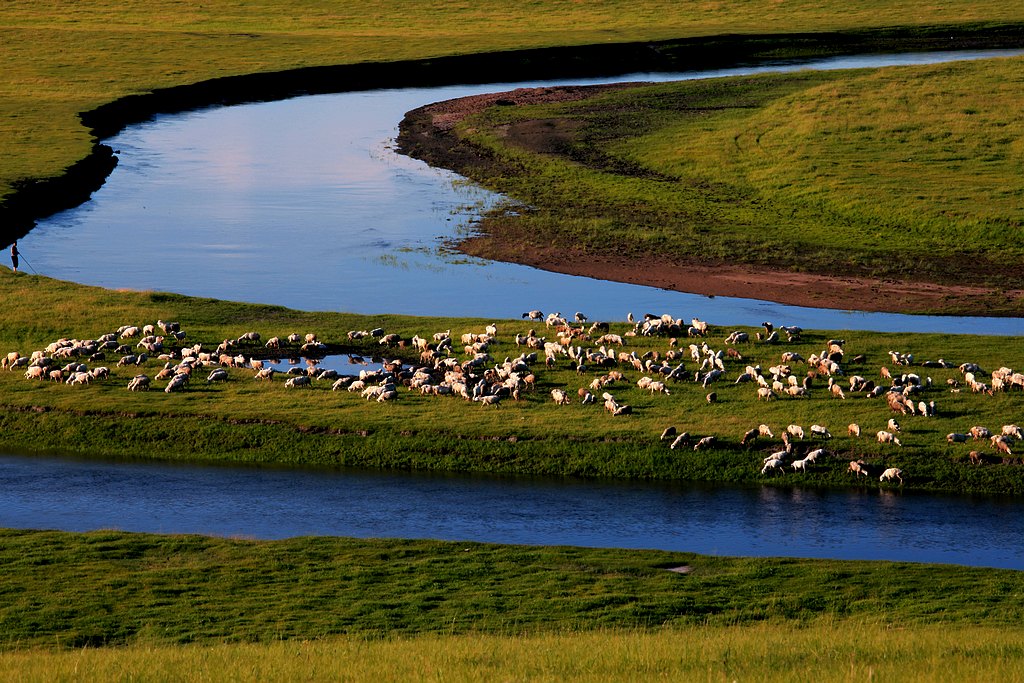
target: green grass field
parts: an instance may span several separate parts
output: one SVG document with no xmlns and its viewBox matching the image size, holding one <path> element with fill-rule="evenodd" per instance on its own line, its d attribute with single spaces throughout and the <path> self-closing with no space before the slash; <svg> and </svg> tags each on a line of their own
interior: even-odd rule
<svg viewBox="0 0 1024 683">
<path fill-rule="evenodd" d="M 269 542 L 103 532 L 83 533 L 0 531 L 0 555 L 6 568 L 0 617 L 5 642 L 0 646 L 0 678 L 23 680 L 356 680 L 645 680 L 681 675 L 699 680 L 1014 680 L 1022 674 L 1021 572 L 891 563 L 709 557 L 683 553 L 382 540 L 311 538 Z M 692 569 L 688 575 L 665 571 L 684 564 Z"/>
<path fill-rule="evenodd" d="M 603 92 L 585 100 L 558 104 L 494 107 L 461 123 L 458 136 L 494 161 L 493 168 L 470 167 L 471 176 L 519 201 L 511 217 L 496 216 L 481 227 L 502 242 L 567 247 L 604 254 L 746 264 L 806 272 L 837 273 L 1016 289 L 1023 276 L 1022 220 L 1024 125 L 1014 113 L 1023 107 L 1020 57 L 932 66 L 844 72 L 823 72 L 693 81 Z M 975 310 L 1021 315 L 1024 299 L 995 297 Z"/>
<path fill-rule="evenodd" d="M 848 461 L 863 458 L 878 466 L 902 468 L 905 488 L 1024 494 L 1024 468 L 1004 464 L 987 439 L 947 445 L 946 435 L 980 425 L 998 434 L 1003 425 L 1020 421 L 1021 390 L 976 394 L 962 384 L 954 394 L 948 381 L 965 382 L 960 369 L 922 368 L 920 362 L 943 358 L 956 365 L 970 361 L 981 365 L 980 382 L 999 367 L 1024 367 L 1024 352 L 1014 338 L 823 331 L 808 331 L 795 342 L 725 344 L 731 330 L 710 323 L 709 349 L 735 348 L 743 358 L 724 358 L 725 375 L 707 387 L 690 379 L 668 382 L 669 394 L 653 394 L 636 385 L 640 377 L 659 375 L 622 360 L 614 368 L 592 365 L 582 370 L 565 354 L 545 368 L 543 350 L 531 367 L 537 386 L 492 408 L 457 396 L 431 396 L 400 386 L 397 400 L 382 404 L 348 391 L 331 391 L 332 381 L 318 381 L 309 389 L 287 389 L 281 374 L 275 381 L 257 382 L 250 368 L 230 368 L 228 382 L 206 383 L 210 368 L 198 370 L 187 391 L 167 395 L 164 381 L 153 381 L 153 392 L 127 392 L 128 381 L 141 371 L 153 378 L 165 362 L 155 358 L 140 366 L 117 367 L 118 353 L 87 365 L 111 367 L 112 377 L 83 387 L 24 378 L 24 370 L 0 372 L 0 448 L 15 452 L 65 453 L 119 457 L 536 474 L 839 486 L 879 486 L 877 478 L 859 480 L 847 472 Z M 257 330 L 265 338 L 312 332 L 339 352 L 403 357 L 408 365 L 420 363 L 411 348 L 384 350 L 376 339 L 348 342 L 348 330 L 380 327 L 407 340 L 450 329 L 456 341 L 464 333 L 481 333 L 490 321 L 315 313 L 157 293 L 114 292 L 0 270 L 0 293 L 9 303 L 0 337 L 0 352 L 27 356 L 60 338 L 94 339 L 125 324 L 148 325 L 159 319 L 180 321 L 190 343 L 213 349 L 221 340 Z M 781 363 L 782 353 L 820 354 L 831 337 L 845 338 L 844 400 L 831 396 L 824 375 L 814 378 L 809 397 L 759 401 L 754 382 L 735 383 L 749 364 L 767 369 Z M 856 374 L 880 383 L 882 365 L 897 373 L 914 372 L 932 380 L 913 400 L 936 401 L 938 417 L 900 416 L 902 447 L 877 443 L 874 436 L 893 414 L 884 400 L 849 391 L 849 376 Z M 789 424 L 826 426 L 835 437 L 827 441 L 808 438 L 799 443 L 799 453 L 824 446 L 829 454 L 808 472 L 761 476 L 762 458 L 782 448 L 781 433 Z M 668 337 L 625 337 L 625 345 L 611 352 L 663 358 L 675 353 L 690 377 L 698 369 L 683 338 L 674 348 Z M 496 320 L 499 332 L 489 351 L 495 364 L 531 351 L 513 341 L 534 327 L 553 342 L 558 335 L 542 323 Z M 577 393 L 615 368 L 623 378 L 593 391 L 597 403 L 583 406 Z M 685 448 L 672 450 L 658 437 L 669 425 L 694 436 Z M 634 409 L 631 415 L 613 417 L 601 407 L 605 390 Z M 741 446 L 744 432 L 763 423 L 772 427 L 774 436 Z M 915 354 L 914 367 L 893 366 L 889 351 Z M 968 452 L 979 449 L 991 463 L 979 466 L 968 463 Z M 704 435 L 717 438 L 712 447 L 695 453 L 692 445 Z M 267 353 L 261 345 L 231 351 L 248 357 Z M 789 363 L 798 380 L 812 371 L 803 362 Z M 551 390 L 566 390 L 571 404 L 555 405 Z M 863 436 L 848 436 L 847 424 L 861 424 Z M 611 330 L 625 335 L 633 326 L 617 321 Z M 455 359 L 462 363 L 471 357 L 456 345 Z M 596 348 L 593 335 L 575 342 Z M 718 394 L 715 404 L 705 401 L 709 390 Z"/>
<path fill-rule="evenodd" d="M 508 547 L 424 542 L 303 539 L 271 543 L 187 537 L 9 531 L 0 533 L 4 565 L 0 677 L 19 680 L 434 679 L 639 680 L 672 675 L 723 680 L 1009 680 L 1021 677 L 1020 573 L 917 565 L 710 558 L 674 553 Z M 657 477 L 749 479 L 762 454 L 735 447 L 740 433 L 753 424 L 820 421 L 832 427 L 837 451 L 904 467 L 910 487 L 1021 491 L 1020 467 L 965 465 L 963 448 L 944 445 L 944 432 L 1020 419 L 1020 395 L 934 395 L 945 414 L 933 421 L 911 420 L 903 452 L 838 436 L 849 420 L 878 427 L 889 415 L 864 400 L 755 403 L 748 387 L 720 387 L 720 404 L 707 405 L 699 388 L 684 384 L 669 397 L 644 395 L 630 383 L 614 390 L 638 409 L 628 420 L 552 405 L 545 392 L 556 385 L 575 389 L 583 378 L 565 365 L 543 376 L 543 391 L 493 411 L 458 402 L 444 407 L 451 422 L 438 442 L 437 407 L 413 394 L 385 407 L 318 388 L 300 395 L 276 385 L 259 387 L 239 370 L 225 386 L 196 383 L 185 395 L 127 394 L 124 373 L 108 384 L 80 388 L 29 382 L 18 373 L 0 371 L 0 448 L 174 458 L 186 447 L 200 460 L 280 460 L 286 442 L 304 462 Z M 77 115 L 127 95 L 218 77 L 320 65 L 399 60 L 510 49 L 708 36 L 1023 22 L 1024 8 L 988 0 L 924 6 L 887 1 L 771 3 L 564 2 L 504 3 L 394 2 L 382 8 L 319 0 L 268 2 L 6 2 L 0 15 L 0 202 L 20 183 L 57 175 L 90 152 L 93 142 Z M 195 341 L 210 343 L 256 328 L 265 335 L 313 331 L 339 346 L 347 330 L 382 326 L 406 337 L 452 327 L 479 332 L 488 321 L 312 313 L 155 293 L 112 292 L 34 277 L 14 277 L 0 270 L 0 352 L 34 350 L 61 336 L 96 336 L 126 323 L 179 318 Z M 1021 368 L 1021 348 L 1011 340 L 954 336 L 848 335 L 850 352 L 866 353 L 874 370 L 890 349 Z M 702 455 L 673 454 L 655 440 L 666 424 L 721 436 L 726 446 Z M 799 484 L 850 485 L 840 457 Z M 741 161 L 751 178 L 802 171 L 747 157 Z M 753 346 L 747 358 L 767 361 L 783 349 Z M 829 334 L 816 332 L 793 350 L 817 350 Z M 869 77 L 835 85 L 854 94 L 872 86 Z M 960 114 L 989 122 L 989 110 L 967 103 Z M 679 561 L 693 564 L 688 576 L 663 571 Z M 526 328 L 517 321 L 499 321 L 506 335 Z M 795 148 L 801 141 L 779 137 L 776 152 Z M 779 114 L 768 107 L 757 123 L 770 126 Z M 789 192 L 814 195 L 816 186 L 795 186 Z M 935 372 L 937 388 L 954 373 Z M 907 130 L 909 145 L 927 131 Z M 515 353 L 505 337 L 496 351 Z M 713 328 L 716 347 L 728 330 Z M 864 211 L 849 199 L 839 209 Z"/>
</svg>

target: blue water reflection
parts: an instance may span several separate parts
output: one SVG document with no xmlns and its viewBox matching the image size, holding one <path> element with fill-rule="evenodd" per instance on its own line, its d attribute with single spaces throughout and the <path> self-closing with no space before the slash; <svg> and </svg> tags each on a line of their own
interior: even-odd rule
<svg viewBox="0 0 1024 683">
<path fill-rule="evenodd" d="M 684 318 L 695 316 L 720 324 L 759 324 L 763 319 L 814 328 L 934 331 L 948 331 L 949 319 L 810 309 L 748 299 L 700 296 L 544 272 L 531 268 L 451 255 L 442 245 L 469 229 L 474 217 L 497 198 L 457 177 L 395 153 L 391 145 L 403 113 L 431 101 L 540 84 L 535 82 L 356 92 L 189 112 L 134 126 L 109 141 L 118 151 L 120 164 L 91 202 L 45 221 L 20 243 L 23 254 L 41 274 L 105 287 L 162 290 L 227 299 L 279 304 L 301 309 L 513 318 L 528 309 L 586 311 L 594 318 L 621 320 L 628 311 L 669 312 Z M 702 78 L 801 68 L 832 69 L 922 63 L 1013 54 L 1020 52 L 989 51 L 843 57 L 798 64 L 777 64 L 688 73 L 636 74 L 584 82 Z M 960 327 L 986 334 L 1024 334 L 1024 320 L 962 319 Z"/>
<path fill-rule="evenodd" d="M 783 556 L 928 562 L 1023 569 L 1024 501 L 1004 498 L 910 494 L 879 490 L 845 491 L 565 480 L 552 478 L 186 466 L 41 457 L 0 456 L 0 527 L 83 531 L 104 528 L 157 533 L 188 533 L 273 539 L 306 535 L 425 538 L 523 544 L 559 544 L 600 547 L 651 548 L 733 556 Z"/>
</svg>

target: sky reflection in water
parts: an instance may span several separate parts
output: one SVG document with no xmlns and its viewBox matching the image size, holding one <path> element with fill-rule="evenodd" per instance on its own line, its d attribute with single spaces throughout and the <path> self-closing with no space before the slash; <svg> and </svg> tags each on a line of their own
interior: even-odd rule
<svg viewBox="0 0 1024 683">
<path fill-rule="evenodd" d="M 622 320 L 628 311 L 697 316 L 717 324 L 758 324 L 763 320 L 819 328 L 974 332 L 996 334 L 1024 334 L 1024 321 L 980 319 L 951 323 L 950 319 L 817 310 L 744 299 L 714 298 L 550 273 L 522 266 L 483 261 L 448 252 L 442 244 L 467 230 L 478 209 L 493 202 L 496 196 L 462 181 L 458 176 L 397 154 L 390 147 L 403 113 L 427 102 L 536 84 L 518 83 L 343 93 L 184 113 L 135 126 L 108 141 L 118 152 L 121 163 L 91 202 L 43 222 L 19 245 L 32 267 L 42 274 L 105 287 L 162 290 L 226 299 L 280 304 L 299 309 L 514 318 L 527 309 L 585 311 L 594 319 Z M 931 62 L 964 57 L 964 53 L 834 58 L 806 65 L 819 69 Z M 676 80 L 795 68 L 776 65 L 682 74 L 637 74 L 601 80 Z M 1007 54 L 993 51 L 971 55 Z"/>
</svg>

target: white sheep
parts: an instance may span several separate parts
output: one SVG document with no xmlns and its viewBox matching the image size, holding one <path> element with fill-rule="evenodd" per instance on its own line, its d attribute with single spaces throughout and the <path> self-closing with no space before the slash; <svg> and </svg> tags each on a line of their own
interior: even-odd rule
<svg viewBox="0 0 1024 683">
<path fill-rule="evenodd" d="M 286 381 L 284 386 L 290 388 L 307 387 L 311 387 L 311 379 L 305 375 L 291 377 L 291 378 Z"/>
<path fill-rule="evenodd" d="M 888 468 L 884 470 L 879 479 L 881 482 L 890 481 L 894 479 L 898 480 L 901 485 L 903 484 L 902 476 L 902 471 L 897 468 Z"/>
<path fill-rule="evenodd" d="M 804 439 L 805 433 L 802 427 L 795 424 L 791 424 L 785 429 L 790 435 L 800 439 Z"/>
<path fill-rule="evenodd" d="M 715 440 L 715 436 L 707 436 L 702 438 L 694 445 L 693 450 L 696 451 L 701 450 L 713 444 Z"/>
<path fill-rule="evenodd" d="M 817 459 L 825 454 L 825 449 L 821 448 L 810 451 L 805 457 L 804 460 L 810 463 L 815 463 Z"/>
<path fill-rule="evenodd" d="M 784 461 L 777 459 L 767 461 L 761 471 L 761 475 L 765 475 L 770 471 L 783 471 Z"/>
<path fill-rule="evenodd" d="M 981 426 L 972 426 L 969 431 L 974 440 L 980 440 L 989 438 L 992 436 L 990 430 L 985 427 Z"/>
<path fill-rule="evenodd" d="M 207 383 L 216 382 L 227 381 L 229 377 L 227 371 L 222 368 L 217 368 L 211 372 L 208 376 L 206 380 Z"/>
<path fill-rule="evenodd" d="M 832 435 L 827 428 L 821 425 L 816 424 L 812 424 L 810 428 L 811 435 L 817 437 L 827 439 L 831 439 Z"/>
<path fill-rule="evenodd" d="M 893 433 L 886 431 L 882 430 L 877 432 L 876 435 L 878 443 L 892 443 L 898 446 L 903 446 L 899 440 Z"/>
<path fill-rule="evenodd" d="M 850 461 L 849 464 L 848 471 L 855 473 L 858 477 L 862 475 L 865 476 L 870 476 L 867 465 L 863 461 L 859 460 L 857 461 Z"/>
</svg>

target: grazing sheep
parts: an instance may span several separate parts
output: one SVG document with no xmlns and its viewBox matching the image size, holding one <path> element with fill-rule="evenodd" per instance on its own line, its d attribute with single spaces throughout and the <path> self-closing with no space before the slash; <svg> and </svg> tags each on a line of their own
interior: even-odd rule
<svg viewBox="0 0 1024 683">
<path fill-rule="evenodd" d="M 1003 435 L 996 435 L 991 437 L 991 443 L 996 450 L 1006 454 L 1007 455 L 1013 455 L 1010 446 L 1010 439 Z"/>
<path fill-rule="evenodd" d="M 569 405 L 570 401 L 569 395 L 565 391 L 556 388 L 551 390 L 551 395 L 556 405 Z"/>
<path fill-rule="evenodd" d="M 695 452 L 703 449 L 712 445 L 715 440 L 715 436 L 707 436 L 702 438 L 694 445 L 693 449 Z"/>
<path fill-rule="evenodd" d="M 41 366 L 30 366 L 26 371 L 24 375 L 26 379 L 32 379 L 41 380 L 45 379 L 45 368 Z"/>
<path fill-rule="evenodd" d="M 849 463 L 848 471 L 860 476 L 868 476 L 870 475 L 867 464 L 861 460 L 851 461 Z"/>
<path fill-rule="evenodd" d="M 990 430 L 985 427 L 981 426 L 974 426 L 970 428 L 969 432 L 974 439 L 975 440 L 981 440 L 990 438 L 992 436 Z"/>
<path fill-rule="evenodd" d="M 966 443 L 970 435 L 962 433 L 950 433 L 946 435 L 947 443 Z"/>
<path fill-rule="evenodd" d="M 776 398 L 776 394 L 768 387 L 759 387 L 757 391 L 757 396 L 758 400 L 765 400 L 766 402 Z"/>
<path fill-rule="evenodd" d="M 861 437 L 861 429 L 859 425 L 855 423 L 848 424 L 848 435 L 854 437 Z"/>
<path fill-rule="evenodd" d="M 217 368 L 210 373 L 207 378 L 206 382 L 209 383 L 217 381 L 217 382 L 228 381 L 228 375 L 227 371 L 222 368 Z"/>
<path fill-rule="evenodd" d="M 146 374 L 141 374 L 134 377 L 129 383 L 127 387 L 129 391 L 148 391 L 150 387 L 150 379 Z"/>
<path fill-rule="evenodd" d="M 892 443 L 898 446 L 903 446 L 899 440 L 892 432 L 884 431 L 878 431 L 876 435 L 878 443 Z"/>
<path fill-rule="evenodd" d="M 677 430 L 675 426 L 671 426 L 664 429 L 660 437 L 660 440 L 663 441 L 675 436 L 677 434 Z"/>
<path fill-rule="evenodd" d="M 805 433 L 802 427 L 798 425 L 792 424 L 786 427 L 786 432 L 792 436 L 800 439 L 804 439 Z"/>
<path fill-rule="evenodd" d="M 808 466 L 811 462 L 806 459 L 796 460 L 791 464 L 794 472 L 799 471 L 806 473 Z"/>
<path fill-rule="evenodd" d="M 810 451 L 804 458 L 804 460 L 810 463 L 816 462 L 818 458 L 824 455 L 826 451 L 822 448 L 821 448 Z"/>
<path fill-rule="evenodd" d="M 502 397 L 498 395 L 486 395 L 484 396 L 478 396 L 473 398 L 474 401 L 481 403 L 482 406 L 487 406 L 489 405 L 497 407 Z"/>
<path fill-rule="evenodd" d="M 759 435 L 769 438 L 773 438 L 774 436 L 770 429 L 768 425 L 762 424 L 758 426 Z"/>
<path fill-rule="evenodd" d="M 745 445 L 749 442 L 755 440 L 759 435 L 759 430 L 756 428 L 752 428 L 744 433 L 740 441 L 740 445 Z"/>
<path fill-rule="evenodd" d="M 832 435 L 827 428 L 821 425 L 813 424 L 810 428 L 811 436 L 827 439 L 831 439 Z"/>
<path fill-rule="evenodd" d="M 92 379 L 92 375 L 87 372 L 75 372 L 68 377 L 65 383 L 68 385 L 82 385 L 89 384 Z"/>
<path fill-rule="evenodd" d="M 887 429 L 894 432 L 901 432 L 901 428 L 899 424 L 895 418 L 890 418 L 887 423 Z"/>
<path fill-rule="evenodd" d="M 773 459 L 766 462 L 763 467 L 761 471 L 761 475 L 765 475 L 770 471 L 783 471 L 784 464 L 782 460 L 777 459 Z"/>
<path fill-rule="evenodd" d="M 271 367 L 265 367 L 256 372 L 254 378 L 257 380 L 272 380 L 273 376 L 277 370 Z"/>
<path fill-rule="evenodd" d="M 687 432 L 682 432 L 675 438 L 669 448 L 673 450 L 682 446 L 688 445 L 690 437 L 690 434 Z"/>
<path fill-rule="evenodd" d="M 189 376 L 185 374 L 179 374 L 174 376 L 164 389 L 165 393 L 171 393 L 185 389 L 184 388 L 188 382 Z"/>
<path fill-rule="evenodd" d="M 1002 435 L 1013 438 L 1017 440 L 1024 440 L 1024 433 L 1021 428 L 1015 424 L 1008 425 L 1003 425 L 1001 431 Z"/>
<path fill-rule="evenodd" d="M 284 386 L 290 388 L 307 387 L 311 387 L 312 379 L 306 375 L 301 375 L 292 377 L 286 381 Z"/>
<path fill-rule="evenodd" d="M 888 468 L 884 470 L 879 479 L 881 482 L 890 481 L 894 479 L 898 480 L 901 486 L 903 484 L 902 475 L 901 477 L 902 471 L 897 468 Z"/>
</svg>

